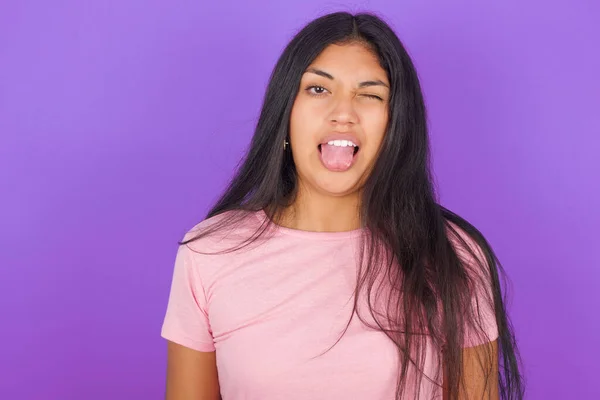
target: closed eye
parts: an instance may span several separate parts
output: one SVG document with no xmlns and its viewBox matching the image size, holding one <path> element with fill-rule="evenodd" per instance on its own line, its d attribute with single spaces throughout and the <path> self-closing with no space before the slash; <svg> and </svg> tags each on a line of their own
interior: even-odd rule
<svg viewBox="0 0 600 400">
<path fill-rule="evenodd" d="M 382 101 L 384 100 L 380 97 L 375 95 L 365 94 L 366 95 L 362 95 L 364 96 L 371 99 L 375 99 L 381 101 Z"/>
</svg>

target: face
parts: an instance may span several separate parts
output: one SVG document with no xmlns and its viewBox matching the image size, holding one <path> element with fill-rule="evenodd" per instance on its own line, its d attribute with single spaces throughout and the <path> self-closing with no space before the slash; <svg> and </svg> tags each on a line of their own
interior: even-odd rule
<svg viewBox="0 0 600 400">
<path fill-rule="evenodd" d="M 297 171 L 300 186 L 330 196 L 345 196 L 357 193 L 369 174 L 382 143 L 388 122 L 389 82 L 386 72 L 381 67 L 375 55 L 363 45 L 357 44 L 330 45 L 319 55 L 303 74 L 298 93 L 293 106 L 290 119 L 290 145 Z"/>
</svg>

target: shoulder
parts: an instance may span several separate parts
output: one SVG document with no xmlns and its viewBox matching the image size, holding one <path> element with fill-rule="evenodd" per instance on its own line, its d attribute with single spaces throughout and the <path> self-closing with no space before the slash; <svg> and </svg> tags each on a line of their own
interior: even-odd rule
<svg viewBox="0 0 600 400">
<path fill-rule="evenodd" d="M 495 255 L 486 239 L 478 229 L 464 219 L 454 220 L 455 221 L 446 220 L 447 236 L 450 243 L 468 275 L 472 278 L 478 277 L 489 280 L 491 271 L 496 265 Z"/>
<path fill-rule="evenodd" d="M 446 230 L 448 239 L 457 251 L 464 252 L 469 250 L 476 251 L 481 251 L 481 249 L 477 242 L 472 233 L 468 232 L 473 230 L 467 229 L 463 226 L 451 221 L 446 220 Z M 470 224 L 469 228 L 473 228 Z"/>
<path fill-rule="evenodd" d="M 453 219 L 445 219 L 446 227 L 446 233 L 449 241 L 457 252 L 461 255 L 466 254 L 474 255 L 478 257 L 484 257 L 484 249 L 488 248 L 489 246 L 484 236 L 476 227 L 466 220 L 454 214 Z"/>
<path fill-rule="evenodd" d="M 181 240 L 184 246 L 195 252 L 206 253 L 219 252 L 238 245 L 252 237 L 260 226 L 260 221 L 257 217 L 257 212 L 241 210 L 232 210 L 207 218 L 188 229 Z"/>
</svg>

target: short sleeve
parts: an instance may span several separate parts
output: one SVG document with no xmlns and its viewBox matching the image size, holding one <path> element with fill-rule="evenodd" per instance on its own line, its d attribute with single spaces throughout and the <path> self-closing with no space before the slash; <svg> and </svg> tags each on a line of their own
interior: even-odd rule
<svg viewBox="0 0 600 400">
<path fill-rule="evenodd" d="M 214 344 L 207 311 L 207 301 L 203 285 L 193 258 L 193 253 L 187 245 L 180 245 L 176 255 L 170 291 L 167 308 L 162 327 L 161 336 L 168 340 L 195 350 L 205 352 L 215 351 Z"/>
<path fill-rule="evenodd" d="M 465 320 L 463 346 L 464 348 L 473 347 L 496 340 L 499 335 L 498 325 L 496 321 L 494 300 L 490 267 L 487 262 L 481 247 L 471 238 L 465 233 L 457 229 L 463 239 L 477 258 L 462 246 L 457 247 L 457 252 L 460 258 L 463 262 L 470 282 L 470 309 L 464 314 Z"/>
</svg>

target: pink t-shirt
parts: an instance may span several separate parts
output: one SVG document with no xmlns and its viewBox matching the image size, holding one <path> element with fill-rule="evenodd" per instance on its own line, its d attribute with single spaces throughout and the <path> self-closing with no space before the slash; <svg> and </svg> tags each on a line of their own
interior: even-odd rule
<svg viewBox="0 0 600 400">
<path fill-rule="evenodd" d="M 207 237 L 179 247 L 175 262 L 172 286 L 162 332 L 164 338 L 196 350 L 206 352 L 216 351 L 219 380 L 222 397 L 226 400 L 249 399 L 263 400 L 280 399 L 343 399 L 394 400 L 398 370 L 396 345 L 384 334 L 366 326 L 355 317 L 339 342 L 334 346 L 346 326 L 352 311 L 357 269 L 356 251 L 362 230 L 332 233 L 300 231 L 276 226 L 275 234 L 263 243 L 234 253 L 210 255 L 196 253 L 218 251 L 240 242 L 231 237 Z M 261 212 L 253 213 L 234 234 L 236 238 L 252 234 L 266 215 Z M 420 399 L 441 398 L 441 389 L 427 379 L 421 379 Z M 495 320 L 489 310 L 484 310 L 486 332 L 490 340 L 496 339 L 498 334 Z M 426 351 L 425 370 L 432 377 L 440 357 L 429 347 Z M 197 225 L 201 228 L 220 216 Z M 193 228 L 186 237 L 193 235 Z M 479 344 L 471 342 L 464 346 Z"/>
</svg>

